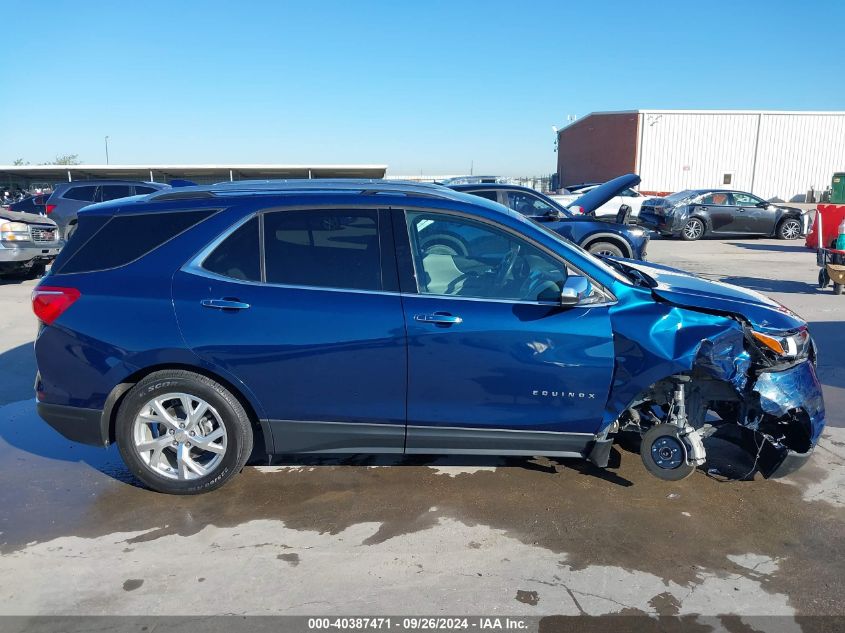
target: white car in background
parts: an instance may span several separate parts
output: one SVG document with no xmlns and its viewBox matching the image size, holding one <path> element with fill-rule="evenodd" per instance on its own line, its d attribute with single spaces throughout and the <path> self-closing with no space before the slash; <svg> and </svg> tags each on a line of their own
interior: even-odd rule
<svg viewBox="0 0 845 633">
<path fill-rule="evenodd" d="M 649 197 L 641 194 L 633 189 L 629 188 L 622 191 L 619 195 L 614 197 L 595 211 L 596 217 L 607 216 L 616 216 L 621 205 L 626 204 L 631 208 L 631 217 L 638 217 L 642 203 Z M 564 206 L 568 207 L 570 211 L 579 212 L 578 207 L 569 207 L 569 205 L 581 196 L 601 185 L 599 184 L 592 184 L 584 186 L 580 186 L 571 190 L 566 194 L 556 194 L 549 196 Z"/>
</svg>

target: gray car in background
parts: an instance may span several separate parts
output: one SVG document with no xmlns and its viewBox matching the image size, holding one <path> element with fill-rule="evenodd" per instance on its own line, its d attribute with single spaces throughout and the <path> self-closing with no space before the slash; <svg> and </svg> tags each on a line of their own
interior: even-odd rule
<svg viewBox="0 0 845 633">
<path fill-rule="evenodd" d="M 67 241 L 76 228 L 78 211 L 88 205 L 98 202 L 102 202 L 135 195 L 144 195 L 171 187 L 167 184 L 126 180 L 80 180 L 57 185 L 46 203 L 46 211 L 49 216 L 58 226 L 62 237 Z"/>
</svg>

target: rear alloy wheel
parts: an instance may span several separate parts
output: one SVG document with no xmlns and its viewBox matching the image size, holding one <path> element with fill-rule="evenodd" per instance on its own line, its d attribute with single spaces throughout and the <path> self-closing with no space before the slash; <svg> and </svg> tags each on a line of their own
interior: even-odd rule
<svg viewBox="0 0 845 633">
<path fill-rule="evenodd" d="M 587 250 L 594 255 L 600 256 L 621 257 L 625 257 L 621 249 L 616 245 L 609 242 L 598 242 L 591 244 Z"/>
<path fill-rule="evenodd" d="M 655 425 L 643 435 L 640 450 L 640 454 L 644 465 L 649 472 L 659 478 L 668 481 L 676 481 L 684 479 L 692 474 L 696 467 L 688 462 L 688 449 L 683 439 L 680 435 L 680 430 L 676 425 L 663 423 Z"/>
<path fill-rule="evenodd" d="M 683 240 L 688 241 L 694 241 L 700 239 L 704 234 L 705 228 L 703 222 L 697 218 L 690 218 L 685 225 L 681 234 Z"/>
<path fill-rule="evenodd" d="M 778 228 L 777 234 L 779 239 L 786 240 L 790 240 L 799 239 L 801 232 L 801 224 L 797 219 L 789 218 L 781 222 Z"/>
<path fill-rule="evenodd" d="M 210 491 L 221 486 L 242 469 L 252 449 L 252 426 L 243 406 L 225 387 L 204 376 L 181 370 L 156 372 L 145 378 L 129 391 L 120 407 L 116 425 L 116 439 L 123 459 L 136 477 L 156 491 L 174 494 L 193 494 Z"/>
</svg>

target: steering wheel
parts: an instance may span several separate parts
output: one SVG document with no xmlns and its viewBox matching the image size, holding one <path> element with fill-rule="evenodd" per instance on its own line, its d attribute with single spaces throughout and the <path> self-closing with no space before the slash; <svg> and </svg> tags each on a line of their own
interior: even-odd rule
<svg viewBox="0 0 845 633">
<path fill-rule="evenodd" d="M 497 271 L 495 282 L 497 286 L 503 286 L 508 277 L 512 271 L 517 260 L 521 248 L 521 244 L 516 244 L 503 259 L 502 262 Z"/>
</svg>

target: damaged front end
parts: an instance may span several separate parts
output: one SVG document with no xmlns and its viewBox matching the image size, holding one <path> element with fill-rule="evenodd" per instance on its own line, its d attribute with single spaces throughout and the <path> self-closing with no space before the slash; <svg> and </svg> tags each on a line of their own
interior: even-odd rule
<svg viewBox="0 0 845 633">
<path fill-rule="evenodd" d="M 634 432 L 641 437 L 640 451 L 646 468 L 661 479 L 680 480 L 706 461 L 704 440 L 725 425 L 737 425 L 754 438 L 755 469 L 768 478 L 784 476 L 796 470 L 810 457 L 823 429 L 825 415 L 821 387 L 815 372 L 815 349 L 805 323 L 789 311 L 769 300 L 744 312 L 753 314 L 753 319 L 742 313 L 723 311 L 724 303 L 710 299 L 711 309 L 701 305 L 679 305 L 660 296 L 657 281 L 649 298 L 638 288 L 642 301 L 621 301 L 612 312 L 616 351 L 616 369 L 600 440 L 611 441 L 616 434 Z M 769 319 L 760 319 L 761 308 L 779 313 Z"/>
</svg>

